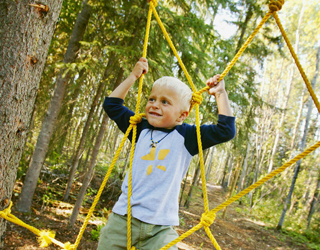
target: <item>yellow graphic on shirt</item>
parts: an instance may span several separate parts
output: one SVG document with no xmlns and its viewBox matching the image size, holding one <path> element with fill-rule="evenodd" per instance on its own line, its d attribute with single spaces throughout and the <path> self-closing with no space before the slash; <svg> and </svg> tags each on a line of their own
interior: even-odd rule
<svg viewBox="0 0 320 250">
<path fill-rule="evenodd" d="M 155 159 L 155 154 L 156 148 L 154 147 L 155 148 L 151 148 L 150 153 L 146 155 L 141 157 L 142 160 L 147 160 L 154 161 Z M 159 151 L 158 158 L 160 160 L 164 160 L 166 156 L 167 156 L 170 151 L 170 149 L 162 149 Z M 153 170 L 153 165 L 149 165 L 147 168 L 147 175 L 151 174 Z M 157 168 L 163 171 L 166 171 L 166 168 L 167 167 L 158 165 Z"/>
<path fill-rule="evenodd" d="M 166 170 L 165 166 L 159 166 L 158 164 L 157 168 L 161 170 L 166 171 Z"/>
<path fill-rule="evenodd" d="M 141 157 L 142 160 L 155 160 L 155 154 L 156 148 L 151 148 L 151 149 L 150 153 L 146 155 Z"/>
<path fill-rule="evenodd" d="M 153 166 L 151 165 L 149 165 L 147 169 L 147 175 L 149 175 L 152 171 Z"/>
<path fill-rule="evenodd" d="M 164 160 L 167 155 L 170 151 L 170 149 L 161 149 L 159 153 L 158 158 L 160 160 Z"/>
</svg>

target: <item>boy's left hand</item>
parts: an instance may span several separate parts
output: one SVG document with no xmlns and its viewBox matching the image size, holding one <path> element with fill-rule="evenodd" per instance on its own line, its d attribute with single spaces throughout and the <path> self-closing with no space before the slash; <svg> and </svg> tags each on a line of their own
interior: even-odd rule
<svg viewBox="0 0 320 250">
<path fill-rule="evenodd" d="M 208 79 L 206 83 L 210 88 L 208 91 L 209 94 L 215 96 L 225 92 L 225 83 L 223 79 L 219 82 L 218 81 L 220 74 L 218 74 Z"/>
</svg>

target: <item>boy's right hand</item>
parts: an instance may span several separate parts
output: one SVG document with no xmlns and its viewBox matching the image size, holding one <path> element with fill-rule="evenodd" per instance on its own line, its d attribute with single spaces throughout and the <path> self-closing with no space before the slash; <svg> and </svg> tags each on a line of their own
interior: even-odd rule
<svg viewBox="0 0 320 250">
<path fill-rule="evenodd" d="M 132 74 L 136 77 L 137 80 L 142 74 L 146 74 L 148 71 L 148 62 L 146 58 L 142 57 L 141 57 L 134 67 L 131 73 Z"/>
</svg>

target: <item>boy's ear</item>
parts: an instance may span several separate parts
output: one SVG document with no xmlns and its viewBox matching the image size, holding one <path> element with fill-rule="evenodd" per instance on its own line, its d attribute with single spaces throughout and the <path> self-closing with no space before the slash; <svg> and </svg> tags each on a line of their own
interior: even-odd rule
<svg viewBox="0 0 320 250">
<path fill-rule="evenodd" d="M 183 122 L 188 116 L 189 112 L 187 111 L 183 111 L 180 115 L 180 117 L 176 120 L 179 122 Z"/>
</svg>

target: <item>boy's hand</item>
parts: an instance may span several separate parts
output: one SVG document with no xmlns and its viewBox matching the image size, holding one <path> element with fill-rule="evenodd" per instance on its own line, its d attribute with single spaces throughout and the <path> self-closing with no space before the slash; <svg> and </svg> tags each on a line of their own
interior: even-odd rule
<svg viewBox="0 0 320 250">
<path fill-rule="evenodd" d="M 131 73 L 132 74 L 136 77 L 137 80 L 142 74 L 146 74 L 148 71 L 148 62 L 146 58 L 142 57 L 141 57 L 134 67 Z"/>
<path fill-rule="evenodd" d="M 206 83 L 210 88 L 208 91 L 208 92 L 210 95 L 214 95 L 216 97 L 220 95 L 221 93 L 225 93 L 225 83 L 223 79 L 219 82 L 218 81 L 220 74 L 218 74 L 208 79 Z"/>
</svg>

